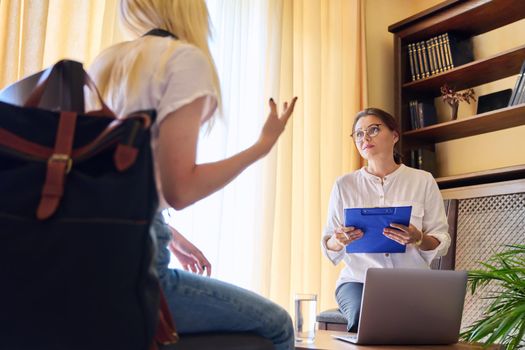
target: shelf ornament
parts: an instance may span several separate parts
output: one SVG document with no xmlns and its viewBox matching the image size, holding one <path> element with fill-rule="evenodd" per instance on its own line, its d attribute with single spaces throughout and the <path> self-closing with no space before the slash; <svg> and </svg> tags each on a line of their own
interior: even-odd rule
<svg viewBox="0 0 525 350">
<path fill-rule="evenodd" d="M 460 102 L 467 102 L 469 105 L 471 101 L 476 101 L 475 95 L 475 91 L 471 88 L 463 91 L 455 91 L 455 89 L 450 87 L 445 83 L 440 89 L 443 101 L 448 104 L 451 108 L 451 120 L 456 120 L 458 115 L 458 108 Z"/>
</svg>

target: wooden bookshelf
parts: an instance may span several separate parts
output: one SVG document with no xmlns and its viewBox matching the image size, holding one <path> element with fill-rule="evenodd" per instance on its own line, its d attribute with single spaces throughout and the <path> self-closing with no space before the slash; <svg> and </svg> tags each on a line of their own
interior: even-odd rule
<svg viewBox="0 0 525 350">
<path fill-rule="evenodd" d="M 520 126 L 525 124 L 525 104 L 521 104 L 517 106 L 513 106 L 457 120 L 437 124 L 427 127 L 408 131 L 403 133 L 402 136 L 406 147 L 416 147 L 431 143 L 435 143 L 457 139 L 505 129 L 512 127 Z"/>
<path fill-rule="evenodd" d="M 497 53 L 488 58 L 478 59 L 450 70 L 420 80 L 410 81 L 410 68 L 408 56 L 408 44 L 420 42 L 444 33 L 457 33 L 467 37 L 479 35 L 525 18 L 525 0 L 448 0 L 388 27 L 389 31 L 394 34 L 395 100 L 395 114 L 399 119 L 402 132 L 399 142 L 400 147 L 405 159 L 410 159 L 411 149 L 422 148 L 433 149 L 436 143 L 478 135 L 504 129 L 525 125 L 525 104 L 508 107 L 452 121 L 445 122 L 411 131 L 409 100 L 428 100 L 440 96 L 440 87 L 446 83 L 458 90 L 477 86 L 518 74 L 525 59 L 525 38 L 521 46 Z M 449 188 L 453 186 L 462 186 L 466 183 L 478 183 L 485 181 L 500 181 L 509 177 L 525 177 L 525 170 L 519 165 L 518 170 L 505 168 L 489 170 L 488 173 L 465 174 L 439 179 L 438 183 L 441 188 Z"/>
</svg>

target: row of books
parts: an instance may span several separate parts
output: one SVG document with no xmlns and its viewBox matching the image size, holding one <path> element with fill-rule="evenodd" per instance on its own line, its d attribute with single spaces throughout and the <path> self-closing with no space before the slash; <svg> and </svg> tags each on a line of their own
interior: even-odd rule
<svg viewBox="0 0 525 350">
<path fill-rule="evenodd" d="M 463 38 L 456 34 L 450 33 L 445 33 L 420 42 L 408 44 L 408 53 L 411 77 L 412 81 L 423 79 L 449 70 L 474 60 L 472 45 L 472 40 L 469 38 Z"/>
<path fill-rule="evenodd" d="M 437 116 L 436 109 L 432 99 L 420 101 L 421 100 L 413 100 L 409 101 L 409 105 L 411 129 L 413 130 L 432 125 L 437 123 Z"/>
<path fill-rule="evenodd" d="M 525 76 L 524 78 L 525 70 L 525 60 L 522 65 L 521 69 L 516 81 L 515 86 L 513 90 L 509 101 L 508 106 L 512 106 L 517 105 L 523 103 L 525 103 Z"/>
<path fill-rule="evenodd" d="M 421 169 L 430 172 L 435 177 L 437 177 L 436 164 L 436 159 L 435 152 L 431 150 L 424 148 L 414 149 L 410 150 L 410 166 L 417 169 Z"/>
</svg>

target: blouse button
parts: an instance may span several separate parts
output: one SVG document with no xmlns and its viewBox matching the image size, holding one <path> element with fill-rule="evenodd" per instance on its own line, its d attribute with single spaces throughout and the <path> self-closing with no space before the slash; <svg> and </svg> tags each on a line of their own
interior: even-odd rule
<svg viewBox="0 0 525 350">
<path fill-rule="evenodd" d="M 391 255 L 389 253 L 385 253 L 385 257 L 389 257 Z"/>
</svg>

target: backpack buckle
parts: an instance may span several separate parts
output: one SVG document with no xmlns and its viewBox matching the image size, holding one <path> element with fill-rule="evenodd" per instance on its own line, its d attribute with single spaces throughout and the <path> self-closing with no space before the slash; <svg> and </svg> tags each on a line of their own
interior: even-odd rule
<svg viewBox="0 0 525 350">
<path fill-rule="evenodd" d="M 62 162 L 66 163 L 66 168 L 65 172 L 66 174 L 69 173 L 72 167 L 72 160 L 70 156 L 66 154 L 61 154 L 55 153 L 57 154 L 52 154 L 51 156 L 48 160 L 48 164 L 54 162 Z"/>
</svg>

